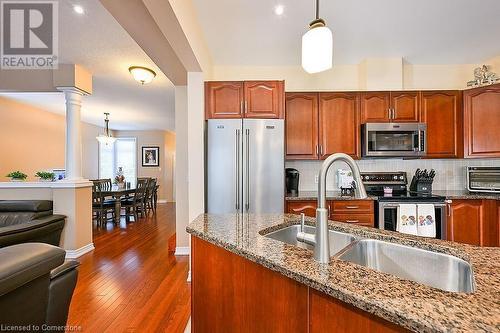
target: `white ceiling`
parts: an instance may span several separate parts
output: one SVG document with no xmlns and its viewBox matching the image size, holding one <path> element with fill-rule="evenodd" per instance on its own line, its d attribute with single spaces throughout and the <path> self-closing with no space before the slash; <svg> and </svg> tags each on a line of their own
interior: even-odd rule
<svg viewBox="0 0 500 333">
<path fill-rule="evenodd" d="M 332 30 L 334 35 L 334 64 L 356 64 L 365 58 L 374 57 L 404 57 L 406 61 L 416 64 L 458 64 L 479 63 L 500 54 L 500 0 L 320 0 L 320 15 Z M 300 65 L 301 45 L 301 37 L 314 17 L 315 0 L 193 0 L 215 64 L 220 65 L 270 66 L 275 65 Z M 274 14 L 274 6 L 284 4 L 284 14 L 280 18 Z"/>
<path fill-rule="evenodd" d="M 105 112 L 110 112 L 110 128 L 117 130 L 142 130 L 153 129 L 174 130 L 174 87 L 168 79 L 102 5 L 98 0 L 60 0 L 59 13 L 59 63 L 75 63 L 85 66 L 93 75 L 93 95 L 84 97 L 82 109 L 82 121 L 102 126 Z M 3 93 L 2 95 L 32 104 L 53 112 L 64 114 L 64 96 L 60 93 L 21 93 L 11 94 Z M 142 86 L 131 77 L 127 68 L 132 65 L 142 65 L 153 69 L 158 74 L 152 83 Z M 85 11 L 85 15 L 78 15 L 73 11 L 72 4 L 81 4 Z"/>
</svg>

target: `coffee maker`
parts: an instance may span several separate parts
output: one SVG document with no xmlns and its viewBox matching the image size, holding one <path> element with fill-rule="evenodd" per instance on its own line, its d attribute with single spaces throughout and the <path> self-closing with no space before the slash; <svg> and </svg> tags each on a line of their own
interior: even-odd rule
<svg viewBox="0 0 500 333">
<path fill-rule="evenodd" d="M 285 169 L 286 181 L 286 191 L 288 195 L 296 196 L 298 195 L 299 181 L 299 171 L 295 169 L 291 168 L 287 168 Z"/>
</svg>

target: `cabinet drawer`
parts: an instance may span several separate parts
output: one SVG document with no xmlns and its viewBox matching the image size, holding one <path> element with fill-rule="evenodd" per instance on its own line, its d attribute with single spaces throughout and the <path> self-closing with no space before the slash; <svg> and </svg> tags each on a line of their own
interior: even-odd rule
<svg viewBox="0 0 500 333">
<path fill-rule="evenodd" d="M 356 213 L 354 214 L 363 213 L 373 213 L 373 200 L 349 200 L 347 201 L 333 201 L 332 206 L 332 210 L 334 214 L 344 214 L 349 213 L 347 214 Z"/>
<path fill-rule="evenodd" d="M 307 216 L 311 217 L 315 217 L 316 215 L 317 202 L 315 201 L 310 201 L 304 200 L 306 201 L 287 201 L 286 206 L 287 207 L 286 212 L 290 214 L 294 214 L 299 215 L 303 213 Z"/>
<path fill-rule="evenodd" d="M 339 222 L 350 223 L 354 224 L 359 225 L 374 227 L 374 218 L 373 214 L 369 215 L 370 214 L 332 214 L 331 219 L 331 220 Z"/>
</svg>

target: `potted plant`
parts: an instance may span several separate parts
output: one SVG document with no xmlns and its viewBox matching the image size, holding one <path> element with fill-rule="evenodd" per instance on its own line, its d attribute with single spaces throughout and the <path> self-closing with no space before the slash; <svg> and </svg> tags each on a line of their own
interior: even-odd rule
<svg viewBox="0 0 500 333">
<path fill-rule="evenodd" d="M 26 180 L 27 176 L 27 175 L 19 171 L 15 171 L 8 174 L 7 177 L 11 178 L 11 181 L 22 181 Z"/>
<path fill-rule="evenodd" d="M 35 175 L 37 177 L 43 182 L 51 182 L 53 181 L 55 176 L 53 172 L 38 171 Z"/>
</svg>

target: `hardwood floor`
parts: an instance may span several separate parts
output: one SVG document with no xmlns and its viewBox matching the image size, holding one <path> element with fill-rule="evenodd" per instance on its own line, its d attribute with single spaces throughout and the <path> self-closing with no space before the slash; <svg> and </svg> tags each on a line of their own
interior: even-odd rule
<svg viewBox="0 0 500 333">
<path fill-rule="evenodd" d="M 175 257 L 172 252 L 168 252 L 169 240 L 175 232 L 175 206 L 171 204 L 160 204 L 156 215 L 141 219 L 137 222 L 126 223 L 122 217 L 121 226 L 114 226 L 109 222 L 106 229 L 98 229 L 94 227 L 94 251 L 79 258 L 80 264 L 78 282 L 71 303 L 68 321 L 68 325 L 80 325 L 82 332 L 183 332 L 190 315 L 190 284 L 186 282 L 188 271 L 188 256 Z"/>
</svg>

